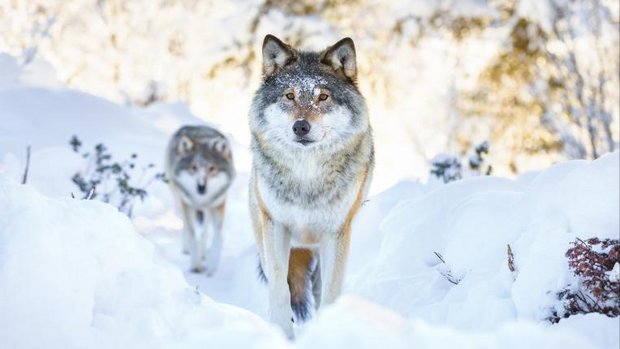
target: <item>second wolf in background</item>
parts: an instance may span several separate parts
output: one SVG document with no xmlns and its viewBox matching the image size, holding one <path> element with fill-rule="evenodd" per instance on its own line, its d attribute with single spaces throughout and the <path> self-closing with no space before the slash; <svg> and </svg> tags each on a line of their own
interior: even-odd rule
<svg viewBox="0 0 620 349">
<path fill-rule="evenodd" d="M 225 136 L 213 128 L 206 126 L 184 126 L 174 134 L 168 145 L 166 157 L 166 174 L 173 194 L 180 208 L 184 224 L 183 253 L 190 253 L 191 263 L 191 272 L 204 272 L 210 276 L 216 271 L 218 265 L 222 247 L 222 228 L 225 209 L 226 194 L 235 175 L 230 144 Z M 213 228 L 213 237 L 210 249 L 206 251 L 207 237 L 207 221 L 210 221 Z"/>
</svg>

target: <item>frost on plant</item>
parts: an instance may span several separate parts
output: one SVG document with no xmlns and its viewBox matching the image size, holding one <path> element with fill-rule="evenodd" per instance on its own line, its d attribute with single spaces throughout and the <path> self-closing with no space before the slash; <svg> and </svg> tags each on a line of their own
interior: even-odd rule
<svg viewBox="0 0 620 349">
<path fill-rule="evenodd" d="M 610 317 L 615 317 L 620 315 L 620 268 L 620 239 L 604 239 L 592 238 L 586 240 L 576 239 L 566 253 L 569 268 L 576 277 L 577 283 L 573 285 L 569 285 L 563 290 L 558 293 L 558 297 L 562 302 L 562 308 L 555 310 L 549 320 L 557 323 L 561 318 L 565 318 L 575 314 L 596 313 L 604 314 Z"/>
<path fill-rule="evenodd" d="M 485 141 L 474 147 L 474 154 L 469 157 L 469 166 L 471 170 L 476 171 L 479 173 L 485 172 L 483 173 L 487 175 L 490 175 L 492 171 L 491 165 L 484 166 L 484 158 L 489 152 L 489 141 Z"/>
<path fill-rule="evenodd" d="M 454 272 L 451 268 L 446 262 L 444 257 L 438 252 L 434 252 L 434 253 L 440 261 L 441 263 L 437 266 L 437 270 L 442 276 L 446 278 L 446 280 L 455 285 L 457 285 L 462 280 L 464 276 Z"/>
<path fill-rule="evenodd" d="M 446 154 L 437 154 L 431 161 L 431 165 L 432 167 L 430 173 L 445 183 L 461 179 L 462 178 L 461 169 L 461 164 L 459 159 L 453 156 Z"/>
<path fill-rule="evenodd" d="M 462 164 L 463 161 L 456 156 L 445 154 L 438 154 L 431 159 L 431 167 L 430 174 L 446 183 L 458 180 L 468 176 L 486 175 L 490 175 L 492 171 L 491 165 L 486 164 L 484 158 L 489 152 L 489 144 L 487 140 L 473 147 L 473 154 L 468 159 L 469 168 L 464 172 Z"/>
<path fill-rule="evenodd" d="M 146 188 L 155 180 L 163 180 L 163 173 L 155 173 L 154 164 L 149 164 L 145 166 L 137 166 L 138 155 L 134 153 L 130 158 L 123 161 L 115 161 L 107 148 L 104 144 L 100 143 L 94 146 L 93 152 L 84 152 L 80 154 L 87 161 L 84 169 L 74 174 L 71 179 L 81 191 L 83 199 L 97 199 L 115 206 L 122 212 L 131 217 L 133 207 L 137 199 L 143 200 L 148 195 Z M 83 143 L 74 135 L 69 142 L 74 152 L 80 153 Z"/>
</svg>

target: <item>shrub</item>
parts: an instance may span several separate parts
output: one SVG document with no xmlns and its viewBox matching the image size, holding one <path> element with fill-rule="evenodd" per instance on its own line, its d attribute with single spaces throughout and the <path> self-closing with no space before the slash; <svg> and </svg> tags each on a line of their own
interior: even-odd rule
<svg viewBox="0 0 620 349">
<path fill-rule="evenodd" d="M 577 284 L 569 285 L 557 294 L 559 299 L 562 303 L 562 308 L 554 311 L 549 320 L 554 323 L 575 314 L 600 313 L 611 317 L 620 316 L 620 239 L 604 239 L 592 238 L 585 240 L 577 239 L 571 243 L 572 247 L 567 250 L 568 264 L 569 268 L 577 278 Z"/>
<path fill-rule="evenodd" d="M 434 156 L 431 160 L 431 167 L 430 174 L 446 183 L 462 179 L 462 178 L 467 176 L 490 175 L 492 171 L 492 167 L 489 165 L 485 165 L 485 161 L 484 157 L 489 153 L 489 143 L 485 141 L 474 147 L 473 154 L 469 157 L 467 161 L 469 168 L 467 172 L 463 171 L 462 161 L 456 156 L 441 153 Z"/>
<path fill-rule="evenodd" d="M 155 165 L 151 164 L 143 166 L 137 166 L 137 154 L 132 154 L 129 159 L 120 162 L 114 161 L 112 156 L 104 144 L 100 143 L 94 146 L 94 152 L 82 152 L 82 157 L 86 159 L 86 165 L 84 169 L 74 174 L 71 179 L 83 194 L 83 199 L 97 199 L 115 206 L 122 212 L 131 217 L 134 204 L 137 199 L 143 200 L 148 195 L 146 188 L 155 180 L 164 180 L 164 173 L 156 173 L 154 169 Z M 82 147 L 82 142 L 74 135 L 69 142 L 74 152 L 79 153 Z"/>
<path fill-rule="evenodd" d="M 431 169 L 430 173 L 439 179 L 443 180 L 444 183 L 446 183 L 458 180 L 462 178 L 461 163 L 459 159 L 453 156 L 446 154 L 437 154 L 431 161 Z"/>
<path fill-rule="evenodd" d="M 492 171 L 492 165 L 487 165 L 485 169 L 483 165 L 484 163 L 484 158 L 489 152 L 489 145 L 488 141 L 484 141 L 474 147 L 474 154 L 469 157 L 469 166 L 471 170 L 477 172 L 478 174 L 483 173 L 486 175 L 490 175 Z"/>
</svg>

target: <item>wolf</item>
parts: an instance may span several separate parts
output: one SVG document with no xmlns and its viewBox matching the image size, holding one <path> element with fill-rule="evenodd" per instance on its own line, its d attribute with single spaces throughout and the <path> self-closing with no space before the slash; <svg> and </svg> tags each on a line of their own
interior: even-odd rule
<svg viewBox="0 0 620 349">
<path fill-rule="evenodd" d="M 259 255 L 259 267 L 268 284 L 270 320 L 281 327 L 289 338 L 293 338 L 293 319 L 304 321 L 322 305 L 331 304 L 341 292 L 351 233 L 351 222 L 365 199 L 371 180 L 374 164 L 374 148 L 371 128 L 365 101 L 357 86 L 356 52 L 353 39 L 344 38 L 321 52 L 299 51 L 272 35 L 267 35 L 262 44 L 263 76 L 262 81 L 253 99 L 249 116 L 253 160 L 249 188 L 249 203 L 253 227 Z"/>
<path fill-rule="evenodd" d="M 181 127 L 172 137 L 167 147 L 165 163 L 165 170 L 169 185 L 181 212 L 184 225 L 183 242 L 183 252 L 190 254 L 191 263 L 190 267 L 192 272 L 205 272 L 210 277 L 217 269 L 222 247 L 222 228 L 225 211 L 226 197 L 227 191 L 235 176 L 231 147 L 228 140 L 222 133 L 211 127 L 199 125 Z M 213 230 L 213 238 L 210 248 L 206 252 L 207 234 L 207 219 L 211 222 Z"/>
</svg>

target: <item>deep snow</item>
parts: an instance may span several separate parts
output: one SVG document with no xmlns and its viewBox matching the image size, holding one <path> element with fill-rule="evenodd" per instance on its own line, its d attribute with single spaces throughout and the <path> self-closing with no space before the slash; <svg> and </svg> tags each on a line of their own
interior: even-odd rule
<svg viewBox="0 0 620 349">
<path fill-rule="evenodd" d="M 247 149 L 235 142 L 234 155 L 239 174 L 231 190 L 225 225 L 224 249 L 219 271 L 212 277 L 188 273 L 188 258 L 180 253 L 180 221 L 174 211 L 170 194 L 163 183 L 155 182 L 148 188 L 150 194 L 145 202 L 137 204 L 132 222 L 107 204 L 70 198 L 70 193 L 78 191 L 69 179 L 85 162 L 69 148 L 68 139 L 75 133 L 89 146 L 103 141 L 116 157 L 138 152 L 141 160 L 161 166 L 166 139 L 182 124 L 200 122 L 181 104 L 158 104 L 145 110 L 120 106 L 104 99 L 64 88 L 50 77 L 49 71 L 35 79 L 6 56 L 0 56 L 0 259 L 0 336 L 4 347 L 136 347 L 323 348 L 452 348 L 617 348 L 620 343 L 617 320 L 596 314 L 570 317 L 553 326 L 544 319 L 560 306 L 553 295 L 573 280 L 563 254 L 575 237 L 619 237 L 619 154 L 615 152 L 592 162 L 572 161 L 514 179 L 478 177 L 447 184 L 404 181 L 367 201 L 355 221 L 344 297 L 308 323 L 297 328 L 298 340 L 291 344 L 266 320 L 266 290 L 256 277 L 256 255 L 247 212 L 247 175 L 250 159 Z M 33 147 L 28 185 L 17 184 L 23 172 L 26 145 Z M 506 245 L 510 244 L 515 256 L 516 272 L 508 271 Z"/>
</svg>

